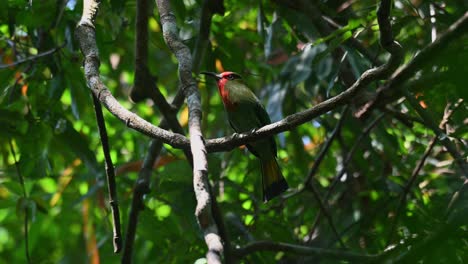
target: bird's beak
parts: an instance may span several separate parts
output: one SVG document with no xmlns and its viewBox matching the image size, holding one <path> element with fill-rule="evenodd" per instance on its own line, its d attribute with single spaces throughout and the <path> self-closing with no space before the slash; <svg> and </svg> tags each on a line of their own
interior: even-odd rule
<svg viewBox="0 0 468 264">
<path fill-rule="evenodd" d="M 217 80 L 220 80 L 222 78 L 220 74 L 217 74 L 213 72 L 200 72 L 200 74 L 202 74 L 213 77 L 214 78 Z"/>
</svg>

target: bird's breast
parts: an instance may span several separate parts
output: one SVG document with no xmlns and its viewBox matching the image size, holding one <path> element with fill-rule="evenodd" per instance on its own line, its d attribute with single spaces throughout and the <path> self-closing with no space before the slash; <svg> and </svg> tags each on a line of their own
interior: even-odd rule
<svg viewBox="0 0 468 264">
<path fill-rule="evenodd" d="M 225 87 L 220 85 L 219 88 L 219 92 L 222 99 L 224 105 L 227 111 L 232 111 L 236 109 L 237 105 L 237 103 L 232 101 L 230 98 L 229 90 L 227 89 L 225 89 Z"/>
</svg>

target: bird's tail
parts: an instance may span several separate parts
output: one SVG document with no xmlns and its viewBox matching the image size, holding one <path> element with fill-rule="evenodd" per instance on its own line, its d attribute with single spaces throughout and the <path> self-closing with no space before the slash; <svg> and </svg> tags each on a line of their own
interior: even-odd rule
<svg viewBox="0 0 468 264">
<path fill-rule="evenodd" d="M 261 160 L 262 177 L 263 195 L 264 201 L 266 202 L 281 194 L 289 188 L 287 183 L 281 172 L 280 168 L 275 158 L 268 160 Z"/>
</svg>

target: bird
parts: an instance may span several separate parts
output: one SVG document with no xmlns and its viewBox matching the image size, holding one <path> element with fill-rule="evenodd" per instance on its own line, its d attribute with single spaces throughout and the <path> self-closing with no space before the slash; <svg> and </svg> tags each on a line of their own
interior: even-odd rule
<svg viewBox="0 0 468 264">
<path fill-rule="evenodd" d="M 229 123 L 236 133 L 250 132 L 271 123 L 270 117 L 264 107 L 254 93 L 247 86 L 240 75 L 234 72 L 227 71 L 219 74 L 212 72 L 201 72 L 201 74 L 212 77 L 216 80 L 219 91 Z M 263 197 L 264 202 L 267 202 L 289 189 L 288 184 L 283 175 L 277 161 L 277 148 L 275 140 L 273 136 L 246 144 L 246 146 L 251 153 L 259 159 L 261 166 Z"/>
</svg>

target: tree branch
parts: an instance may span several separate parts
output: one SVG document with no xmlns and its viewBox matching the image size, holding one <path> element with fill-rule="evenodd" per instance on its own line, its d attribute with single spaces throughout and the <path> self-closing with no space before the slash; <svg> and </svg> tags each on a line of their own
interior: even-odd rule
<svg viewBox="0 0 468 264">
<path fill-rule="evenodd" d="M 114 253 L 120 252 L 122 245 L 120 218 L 115 180 L 115 176 L 113 164 L 110 156 L 109 149 L 108 139 L 101 105 L 98 99 L 99 95 L 93 94 L 93 103 L 100 135 L 103 151 L 105 158 L 105 168 L 109 193 L 109 203 L 111 208 L 113 224 L 113 239 Z M 85 27 L 92 30 L 94 33 L 94 24 L 93 24 L 97 14 L 100 1 L 98 0 L 85 0 L 84 3 L 82 16 L 77 29 Z M 95 57 L 98 61 L 98 53 L 96 47 L 95 53 Z M 95 43 L 95 37 L 94 39 L 94 45 Z"/>
<path fill-rule="evenodd" d="M 341 251 L 321 248 L 313 247 L 308 247 L 300 245 L 291 244 L 287 243 L 266 241 L 256 241 L 249 244 L 241 248 L 235 249 L 234 252 L 235 256 L 240 259 L 248 255 L 258 251 L 271 251 L 275 252 L 282 251 L 293 254 L 300 255 L 306 255 L 310 256 L 314 255 L 319 256 L 323 258 L 327 258 L 339 260 L 346 260 L 354 262 L 361 262 L 378 261 L 383 255 L 370 255 L 358 254 L 346 251 Z"/>
<path fill-rule="evenodd" d="M 321 163 L 328 152 L 336 136 L 341 129 L 344 119 L 348 112 L 349 107 L 345 106 L 341 113 L 340 119 L 339 120 L 331 134 L 321 149 L 316 158 L 312 167 L 309 172 L 308 176 L 304 182 L 304 187 L 292 193 L 285 195 L 283 199 L 287 199 L 300 193 L 307 189 L 311 191 L 319 206 L 321 211 L 326 217 L 332 230 L 340 244 L 343 248 L 347 248 L 340 237 L 334 224 L 331 216 L 327 208 L 324 204 L 318 192 L 311 181 L 316 174 Z"/>
<path fill-rule="evenodd" d="M 21 172 L 19 162 L 17 159 L 15 151 L 13 145 L 11 138 L 8 142 L 9 142 L 10 151 L 13 157 L 13 158 L 15 165 L 16 171 L 21 188 L 22 192 L 22 203 L 18 203 L 22 208 L 20 209 L 24 209 L 24 219 L 23 223 L 24 231 L 25 249 L 24 247 L 26 259 L 28 264 L 32 263 L 29 251 L 29 231 L 28 224 L 29 218 L 28 207 L 28 198 L 26 190 L 23 176 Z"/>
<path fill-rule="evenodd" d="M 213 15 L 216 14 L 224 15 L 225 9 L 223 0 L 204 0 L 203 2 L 200 21 L 199 33 L 193 53 L 193 72 L 198 73 L 203 62 L 205 53 L 209 43 L 209 36 L 211 29 L 211 23 Z"/>
<path fill-rule="evenodd" d="M 430 154 L 433 148 L 437 142 L 438 138 L 436 135 L 431 141 L 425 151 L 422 157 L 417 164 L 401 195 L 400 199 L 399 204 L 396 211 L 394 220 L 390 229 L 389 237 L 387 243 L 388 246 L 393 241 L 394 233 L 395 229 L 398 224 L 399 217 L 405 204 L 406 198 L 412 187 L 416 179 L 426 160 Z M 442 129 L 445 127 L 454 111 L 460 105 L 463 100 L 459 100 L 454 106 L 451 110 L 451 104 L 448 104 L 445 109 L 443 117 L 439 125 L 439 128 Z"/>
<path fill-rule="evenodd" d="M 462 231 L 460 227 L 466 224 L 466 215 L 468 211 L 465 207 L 465 209 L 458 212 L 454 214 L 431 233 L 422 239 L 421 238 L 418 242 L 411 245 L 405 244 L 401 245 L 404 247 L 398 250 L 401 254 L 390 260 L 394 263 L 411 263 L 425 255 L 428 250 L 432 250 L 435 248 L 441 247 L 440 246 L 441 241 L 447 241 L 448 237 Z"/>
<path fill-rule="evenodd" d="M 84 66 L 85 76 L 89 87 L 93 93 L 99 100 L 112 114 L 125 123 L 129 127 L 144 134 L 153 138 L 157 138 L 177 148 L 189 148 L 189 142 L 187 138 L 182 135 L 170 132 L 155 126 L 133 113 L 124 108 L 113 96 L 108 89 L 103 83 L 99 75 L 99 65 L 100 63 L 98 49 L 96 43 L 95 31 L 93 25 L 83 24 L 79 24 L 76 30 L 75 35 L 80 44 L 81 50 L 84 56 Z"/>
<path fill-rule="evenodd" d="M 152 173 L 153 169 L 153 165 L 158 157 L 162 148 L 162 142 L 157 139 L 153 139 L 150 144 L 149 149 L 146 155 L 141 169 L 134 187 L 127 228 L 124 250 L 121 263 L 127 264 L 132 262 L 132 258 L 133 246 L 135 238 L 139 214 L 140 211 L 144 209 L 143 197 L 150 192 L 150 177 Z"/>
<path fill-rule="evenodd" d="M 207 259 L 208 263 L 220 263 L 223 246 L 218 232 L 218 228 L 212 214 L 212 197 L 208 180 L 208 167 L 205 144 L 201 131 L 201 102 L 199 92 L 195 81 L 192 76 L 192 59 L 189 48 L 179 39 L 175 17 L 171 11 L 169 1 L 165 0 L 157 0 L 156 2 L 159 11 L 163 32 L 164 39 L 167 45 L 175 55 L 179 63 L 179 79 L 186 97 L 189 110 L 189 129 L 191 150 L 193 157 L 193 180 L 196 198 L 197 198 L 197 207 L 195 213 L 199 224 L 204 234 L 205 241 L 208 247 Z"/>
<path fill-rule="evenodd" d="M 101 105 L 97 98 L 92 94 L 93 102 L 100 138 L 102 144 L 102 148 L 105 160 L 105 169 L 107 178 L 107 182 L 109 194 L 109 204 L 111 208 L 112 217 L 113 225 L 113 239 L 114 253 L 120 253 L 122 246 L 122 240 L 120 218 L 120 214 L 119 210 L 115 178 L 114 166 L 110 154 L 109 142 Z"/>
<path fill-rule="evenodd" d="M 135 32 L 135 72 L 134 83 L 130 93 L 130 99 L 134 102 L 139 102 L 151 96 L 149 96 L 155 85 L 147 68 L 148 48 L 148 8 L 149 0 L 137 0 L 136 7 Z"/>
<path fill-rule="evenodd" d="M 408 90 L 404 89 L 405 98 L 407 99 L 409 103 L 422 119 L 427 127 L 429 127 L 439 139 L 458 165 L 464 176 L 468 178 L 468 166 L 464 158 L 458 151 L 456 146 L 449 138 L 437 125 L 435 121 L 432 116 L 428 110 L 422 108 L 412 94 Z"/>
<path fill-rule="evenodd" d="M 361 117 L 369 115 L 370 112 L 377 107 L 387 104 L 402 96 L 402 90 L 404 86 L 404 82 L 410 78 L 419 70 L 430 61 L 437 57 L 444 49 L 447 46 L 456 39 L 462 37 L 468 30 L 468 12 L 464 12 L 466 13 L 462 16 L 454 23 L 435 41 L 431 43 L 422 50 L 410 61 L 396 70 L 386 84 L 378 89 L 374 98 L 361 108 L 356 114 L 357 117 Z"/>
<path fill-rule="evenodd" d="M 333 190 L 338 183 L 341 178 L 345 173 L 348 166 L 355 152 L 358 148 L 361 142 L 370 132 L 380 121 L 384 116 L 384 114 L 381 114 L 365 128 L 351 149 L 348 153 L 344 161 L 343 162 L 343 166 L 339 173 L 335 176 L 325 196 L 324 201 L 326 206 L 327 201 Z M 312 227 L 310 233 L 313 233 L 317 227 L 320 221 L 322 214 L 321 210 L 317 215 L 315 219 Z"/>
<path fill-rule="evenodd" d="M 177 119 L 175 114 L 183 103 L 183 96 L 180 88 L 171 105 L 169 104 L 160 91 L 156 83 L 156 78 L 153 78 L 147 67 L 148 37 L 148 0 L 138 0 L 137 5 L 136 19 L 135 58 L 135 78 L 130 97 L 133 102 L 140 102 L 147 98 L 151 98 L 164 117 L 160 124 L 161 128 L 166 129 L 170 128 L 174 131 L 180 134 L 185 134 Z M 144 209 L 143 195 L 150 193 L 150 179 L 153 169 L 153 165 L 157 159 L 163 146 L 161 140 L 157 139 L 152 139 L 141 169 L 134 187 L 132 203 L 130 210 L 124 252 L 122 259 L 122 263 L 131 263 L 134 243 L 139 215 L 140 211 Z M 193 166 L 191 153 L 187 149 L 183 149 L 188 162 Z"/>
<path fill-rule="evenodd" d="M 318 169 L 326 154 L 330 148 L 336 136 L 340 131 L 346 116 L 348 112 L 349 107 L 345 106 L 341 113 L 340 119 L 339 120 L 334 129 L 317 156 L 311 169 L 310 170 L 307 178 L 304 185 L 304 188 L 312 184 L 312 180 L 315 175 L 318 171 Z"/>
<path fill-rule="evenodd" d="M 63 44 L 50 50 L 40 53 L 36 55 L 25 58 L 9 64 L 0 64 L 0 69 L 5 69 L 11 67 L 13 67 L 26 62 L 37 60 L 37 59 L 51 55 L 57 52 L 67 44 L 65 43 L 63 43 Z"/>
</svg>

